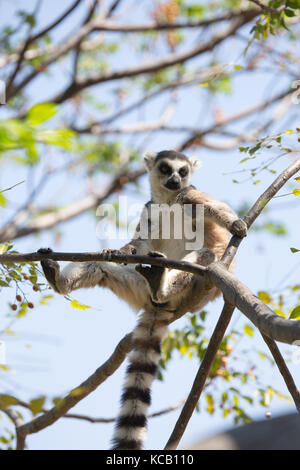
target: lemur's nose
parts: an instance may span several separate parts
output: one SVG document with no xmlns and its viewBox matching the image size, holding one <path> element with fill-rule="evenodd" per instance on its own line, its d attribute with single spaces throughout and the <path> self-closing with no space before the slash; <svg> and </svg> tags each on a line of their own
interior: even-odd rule
<svg viewBox="0 0 300 470">
<path fill-rule="evenodd" d="M 176 189 L 180 188 L 180 179 L 179 175 L 173 174 L 168 180 L 166 184 L 166 187 L 169 189 Z"/>
<path fill-rule="evenodd" d="M 174 174 L 169 178 L 169 180 L 167 181 L 174 183 L 180 183 L 180 177 L 178 175 Z"/>
</svg>

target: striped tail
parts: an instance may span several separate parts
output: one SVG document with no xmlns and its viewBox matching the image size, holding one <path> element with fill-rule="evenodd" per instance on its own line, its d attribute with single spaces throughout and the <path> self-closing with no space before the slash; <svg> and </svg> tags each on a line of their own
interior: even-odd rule
<svg viewBox="0 0 300 470">
<path fill-rule="evenodd" d="M 161 352 L 160 346 L 169 322 L 170 312 L 161 311 L 157 312 L 148 312 L 144 311 L 140 318 L 138 324 L 133 333 L 134 348 L 129 357 L 129 363 L 126 374 L 126 378 L 121 399 L 121 409 L 117 419 L 116 426 L 113 438 L 113 445 L 112 450 L 137 450 L 141 449 L 146 436 L 147 426 L 147 413 L 151 400 L 150 388 L 156 374 Z"/>
</svg>

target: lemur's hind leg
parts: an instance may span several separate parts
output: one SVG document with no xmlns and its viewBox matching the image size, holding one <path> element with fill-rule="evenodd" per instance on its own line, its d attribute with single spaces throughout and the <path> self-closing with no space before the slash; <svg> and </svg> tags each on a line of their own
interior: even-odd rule
<svg viewBox="0 0 300 470">
<path fill-rule="evenodd" d="M 166 302 L 179 295 L 184 295 L 184 291 L 190 286 L 192 281 L 197 277 L 194 274 L 174 269 L 164 268 L 156 266 L 146 267 L 139 265 L 135 268 L 145 279 L 149 289 L 152 299 L 157 302 L 162 303 Z M 203 266 L 207 266 L 216 259 L 216 255 L 210 250 L 206 248 L 200 249 L 202 250 L 191 252 L 183 258 L 183 261 L 187 261 L 192 263 L 196 263 Z M 157 257 L 165 257 L 166 256 L 158 252 L 151 252 L 147 255 Z"/>
<path fill-rule="evenodd" d="M 124 299 L 134 310 L 138 311 L 152 305 L 148 289 L 144 279 L 136 272 L 133 264 L 127 265 L 104 261 L 78 262 L 74 262 L 67 264 L 61 272 L 58 262 L 46 259 L 41 262 L 44 273 L 47 280 L 53 289 L 57 292 L 64 295 L 71 293 L 75 289 L 92 287 L 97 286 L 109 288 L 112 291 L 120 298 Z M 47 249 L 41 249 L 40 253 L 49 254 L 53 250 Z M 108 261 L 111 253 L 107 253 Z"/>
</svg>

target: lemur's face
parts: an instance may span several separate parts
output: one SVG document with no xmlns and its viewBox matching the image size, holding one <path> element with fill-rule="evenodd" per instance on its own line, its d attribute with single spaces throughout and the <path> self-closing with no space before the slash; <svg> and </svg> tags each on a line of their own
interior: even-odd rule
<svg viewBox="0 0 300 470">
<path fill-rule="evenodd" d="M 201 166 L 199 161 L 195 157 L 187 158 L 184 154 L 171 150 L 167 150 L 157 153 L 147 152 L 144 157 L 145 163 L 149 174 L 152 196 L 159 200 L 162 193 L 165 197 L 166 193 L 178 192 L 189 185 L 192 174 L 197 167 Z"/>
<path fill-rule="evenodd" d="M 183 159 L 172 159 L 164 158 L 158 160 L 155 166 L 155 170 L 157 178 L 161 185 L 169 190 L 174 191 L 178 191 L 185 187 L 189 185 L 191 173 L 191 167 L 188 161 L 184 161 Z"/>
</svg>

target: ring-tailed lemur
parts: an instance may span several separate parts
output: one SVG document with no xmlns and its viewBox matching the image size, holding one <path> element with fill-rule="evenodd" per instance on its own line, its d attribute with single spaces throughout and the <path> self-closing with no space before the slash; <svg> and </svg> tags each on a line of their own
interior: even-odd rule
<svg viewBox="0 0 300 470">
<path fill-rule="evenodd" d="M 108 287 L 137 311 L 143 310 L 133 334 L 134 347 L 129 356 L 129 364 L 121 401 L 121 409 L 118 417 L 113 440 L 115 449 L 141 449 L 145 435 L 147 410 L 150 403 L 150 387 L 155 376 L 160 355 L 160 345 L 168 324 L 172 320 L 175 311 L 177 316 L 202 309 L 207 303 L 220 295 L 220 291 L 203 277 L 173 269 L 127 265 L 121 265 L 111 262 L 94 262 L 70 263 L 60 272 L 59 264 L 54 261 L 46 260 L 41 263 L 47 280 L 57 293 L 66 294 L 77 288 L 96 286 Z M 190 178 L 198 164 L 197 160 L 174 151 L 162 151 L 156 154 L 150 152 L 144 157 L 150 180 L 152 199 L 146 205 L 137 228 L 138 234 L 141 224 L 152 225 L 151 210 L 154 205 L 179 203 L 182 207 L 186 204 L 191 204 L 192 209 L 198 204 L 204 205 L 204 241 L 203 248 L 196 251 L 187 250 L 185 234 L 181 239 L 174 238 L 174 232 L 169 239 L 164 239 L 160 229 L 158 238 L 138 236 L 118 251 L 134 254 L 160 256 L 197 263 L 206 266 L 216 259 L 220 259 L 229 241 L 229 232 L 242 237 L 246 236 L 247 227 L 227 205 L 214 199 L 190 186 Z M 108 258 L 111 250 L 106 250 Z"/>
</svg>

